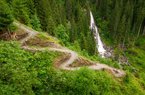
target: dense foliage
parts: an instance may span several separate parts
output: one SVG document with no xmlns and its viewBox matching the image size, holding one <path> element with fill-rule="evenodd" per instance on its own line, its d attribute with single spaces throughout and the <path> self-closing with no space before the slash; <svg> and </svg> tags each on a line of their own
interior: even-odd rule
<svg viewBox="0 0 145 95">
<path fill-rule="evenodd" d="M 96 47 L 94 39 L 92 34 L 89 29 L 89 14 L 85 11 L 87 10 L 83 8 L 83 10 L 80 8 L 84 6 L 78 2 L 70 0 L 71 1 L 66 0 L 66 1 L 61 0 L 57 1 L 51 0 L 13 0 L 7 0 L 7 2 L 11 8 L 13 12 L 13 16 L 18 20 L 21 22 L 26 24 L 37 30 L 41 30 L 46 31 L 50 34 L 59 38 L 67 45 L 71 42 L 71 43 L 75 43 L 75 45 L 78 45 L 82 50 L 85 49 L 91 55 L 95 54 L 96 52 Z"/>
<path fill-rule="evenodd" d="M 83 0 L 83 2 L 80 0 L 56 0 L 58 1 L 52 0 L 6 0 L 13 12 L 14 18 L 32 27 L 37 30 L 41 30 L 46 31 L 50 34 L 54 36 L 56 36 L 63 40 L 66 45 L 66 42 L 73 43 L 73 45 L 78 45 L 81 49 L 82 50 L 86 50 L 90 55 L 94 55 L 96 52 L 96 47 L 94 39 L 92 34 L 89 29 L 89 20 L 90 22 L 89 11 L 92 10 L 96 21 L 96 23 L 99 28 L 101 36 L 104 38 L 105 42 L 113 43 L 113 45 L 117 44 L 121 47 L 129 46 L 133 45 L 137 41 L 140 36 L 145 34 L 145 2 L 142 0 L 133 0 L 135 1 L 129 0 L 117 0 L 119 1 L 113 0 Z M 65 35 L 59 36 L 57 36 L 61 34 L 60 33 Z M 60 30 L 59 32 L 57 28 L 61 29 Z M 3 0 L 0 2 L 5 1 Z M 63 29 L 63 33 L 62 32 Z"/>
<path fill-rule="evenodd" d="M 12 23 L 13 22 L 13 18 L 9 7 L 7 3 L 2 0 L 0 2 L 0 31 L 3 31 L 8 29 Z"/>
<path fill-rule="evenodd" d="M 96 0 L 96 3 L 93 5 L 97 8 L 95 9 L 94 10 L 94 14 L 95 12 L 97 16 L 101 17 L 102 21 L 106 21 L 107 23 L 107 28 L 105 25 L 105 28 L 101 26 L 104 26 L 102 25 L 99 26 L 103 28 L 103 29 L 108 28 L 104 33 L 108 33 L 110 38 L 112 38 L 114 43 L 118 43 L 122 45 L 120 46 L 127 46 L 134 45 L 135 41 L 137 41 L 140 36 L 145 34 L 145 4 L 144 0 L 109 0 Z"/>
<path fill-rule="evenodd" d="M 60 54 L 53 52 L 36 52 L 31 53 L 27 51 L 22 50 L 17 42 L 8 42 L 0 41 L 0 48 L 1 46 L 0 53 L 0 95 L 131 95 L 129 94 L 138 95 L 143 95 L 145 92 L 145 88 L 144 90 L 145 84 L 144 79 L 145 77 L 139 80 L 130 73 L 127 74 L 127 76 L 121 79 L 114 78 L 112 75 L 104 71 L 94 71 L 84 68 L 80 70 L 72 72 L 69 72 L 57 70 L 53 67 L 53 60 L 60 55 Z M 144 76 L 144 73 L 142 73 L 142 76 Z"/>
<path fill-rule="evenodd" d="M 13 18 L 35 29 L 35 30 L 48 32 L 50 34 L 59 38 L 64 44 L 73 49 L 77 51 L 82 55 L 86 57 L 96 61 L 100 60 L 100 62 L 119 68 L 117 64 L 111 59 L 101 59 L 95 56 L 89 56 L 96 54 L 96 47 L 93 35 L 89 28 L 89 20 L 90 22 L 89 11 L 91 10 L 93 14 L 100 33 L 101 37 L 106 44 L 110 44 L 115 46 L 114 52 L 120 55 L 125 55 L 128 57 L 129 63 L 128 65 L 123 64 L 123 69 L 128 73 L 125 77 L 121 79 L 117 79 L 108 73 L 101 71 L 97 72 L 84 68 L 80 70 L 72 72 L 60 71 L 53 68 L 52 64 L 55 58 L 61 54 L 50 52 L 40 52 L 32 53 L 25 51 L 21 49 L 18 43 L 14 42 L 8 42 L 0 41 L 0 95 L 55 95 L 144 95 L 145 91 L 145 69 L 145 38 L 145 4 L 144 0 L 0 0 L 0 31 L 8 31 L 12 24 Z M 123 47 L 123 51 L 119 49 Z"/>
</svg>

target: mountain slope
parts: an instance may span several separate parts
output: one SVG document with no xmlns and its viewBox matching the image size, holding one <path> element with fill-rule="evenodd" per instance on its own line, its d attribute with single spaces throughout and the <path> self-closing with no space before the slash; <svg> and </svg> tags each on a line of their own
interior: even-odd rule
<svg viewBox="0 0 145 95">
<path fill-rule="evenodd" d="M 74 62 L 78 57 L 77 53 L 73 51 L 69 50 L 68 49 L 63 47 L 59 48 L 49 48 L 51 47 L 45 48 L 39 48 L 41 47 L 37 48 L 32 48 L 27 46 L 23 46 L 23 49 L 35 51 L 43 51 L 47 50 L 51 51 L 55 51 L 67 53 L 71 53 L 69 54 L 71 55 L 69 60 L 65 62 L 60 65 L 60 68 L 66 70 L 77 70 L 81 68 L 77 67 L 79 68 L 76 67 L 76 68 L 67 67 Z M 124 72 L 120 70 L 114 69 L 116 68 L 109 67 L 109 66 L 97 63 L 98 64 L 95 64 L 91 66 L 88 67 L 91 69 L 97 70 L 101 70 L 104 69 L 109 70 L 117 77 L 121 77 L 125 75 L 125 72 Z M 31 29 L 31 30 L 27 27 L 21 24 L 14 22 L 15 25 L 21 29 L 26 31 L 28 34 L 28 36 L 24 38 L 20 41 L 22 44 L 24 43 L 35 36 L 35 34 L 36 36 L 38 32 L 35 31 Z"/>
<path fill-rule="evenodd" d="M 0 0 L 0 40 L 0 64 L 0 95 L 144 95 L 145 93 L 145 22 L 145 4 L 144 0 Z M 94 34 L 89 30 L 90 17 L 89 13 L 91 10 L 94 17 L 93 23 L 97 25 L 101 39 L 106 50 L 111 52 L 113 55 L 109 58 L 101 58 L 97 53 Z M 24 24 L 16 23 L 16 26 L 12 23 L 15 19 Z M 42 32 L 36 32 L 38 31 L 44 31 Z"/>
<path fill-rule="evenodd" d="M 90 94 L 90 93 L 94 95 L 105 94 L 109 94 L 113 95 L 120 94 L 125 95 L 134 94 L 143 95 L 145 92 L 144 93 L 143 81 L 139 80 L 130 73 L 128 71 L 125 77 L 119 79 L 114 77 L 107 71 L 96 71 L 96 72 L 90 69 L 84 68 L 82 68 L 79 70 L 68 72 L 62 70 L 58 70 L 58 68 L 55 69 L 53 66 L 53 61 L 59 56 L 65 55 L 63 54 L 65 53 L 52 52 L 53 51 L 61 51 L 65 48 L 59 46 L 60 50 L 54 49 L 50 52 L 51 48 L 41 47 L 37 47 L 34 45 L 27 47 L 23 46 L 25 47 L 23 48 L 30 49 L 31 52 L 26 51 L 22 50 L 19 44 L 13 42 L 9 42 L 1 41 L 0 44 L 1 48 L 0 55 L 0 64 L 1 62 L 0 69 L 0 86 L 1 90 L 0 93 L 1 95 L 20 94 L 20 95 L 26 93 L 24 94 L 31 95 L 35 94 L 37 95 L 50 94 L 61 95 L 59 94 L 67 95 L 67 94 L 71 95 L 76 94 L 74 95 Z M 27 41 L 33 39 L 33 35 L 29 36 L 29 33 L 26 40 L 24 36 L 25 41 L 23 40 L 19 40 L 25 42 L 27 39 Z M 30 31 L 34 31 L 33 30 L 25 27 L 26 26 L 21 25 L 20 27 L 26 28 L 26 32 Z M 102 65 L 102 66 L 108 69 L 108 67 L 105 67 L 107 65 Z M 66 59 L 70 61 L 71 58 Z M 23 43 L 23 45 L 27 44 L 28 43 Z M 66 50 L 62 51 L 65 52 Z M 72 63 L 71 61 L 68 62 Z"/>
</svg>

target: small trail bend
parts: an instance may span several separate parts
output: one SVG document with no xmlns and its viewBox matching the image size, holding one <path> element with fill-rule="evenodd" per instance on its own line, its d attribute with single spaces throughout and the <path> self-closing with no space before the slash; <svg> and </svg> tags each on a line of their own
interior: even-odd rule
<svg viewBox="0 0 145 95">
<path fill-rule="evenodd" d="M 54 51 L 59 52 L 66 53 L 70 54 L 70 58 L 64 62 L 63 61 L 59 67 L 60 69 L 67 70 L 73 70 L 71 71 L 76 70 L 78 70 L 82 67 L 70 67 L 70 64 L 73 64 L 76 60 L 77 58 L 78 60 L 78 54 L 75 52 L 64 47 L 60 48 L 52 48 L 48 47 L 44 48 L 38 47 L 37 49 L 36 47 L 22 46 L 23 49 L 33 51 Z M 96 63 L 96 64 L 88 66 L 86 66 L 90 69 L 95 70 L 101 70 L 105 69 L 111 71 L 114 76 L 117 77 L 123 77 L 125 74 L 126 73 L 122 70 L 116 69 L 107 65 L 98 63 Z M 21 40 L 20 41 L 21 44 L 23 44 L 27 41 L 36 36 L 39 32 L 36 31 L 24 25 L 17 22 L 14 22 L 14 26 L 15 25 L 21 29 L 27 32 L 28 35 L 24 38 Z"/>
</svg>

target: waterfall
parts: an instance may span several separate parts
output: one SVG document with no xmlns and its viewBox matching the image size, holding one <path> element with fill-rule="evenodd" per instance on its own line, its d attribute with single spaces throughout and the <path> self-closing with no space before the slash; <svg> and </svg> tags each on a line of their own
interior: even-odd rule
<svg viewBox="0 0 145 95">
<path fill-rule="evenodd" d="M 96 43 L 96 44 L 98 51 L 99 55 L 103 58 L 105 57 L 106 51 L 103 46 L 103 44 L 99 35 L 98 29 L 96 25 L 95 24 L 94 18 L 92 13 L 90 10 L 90 28 L 93 32 Z"/>
</svg>

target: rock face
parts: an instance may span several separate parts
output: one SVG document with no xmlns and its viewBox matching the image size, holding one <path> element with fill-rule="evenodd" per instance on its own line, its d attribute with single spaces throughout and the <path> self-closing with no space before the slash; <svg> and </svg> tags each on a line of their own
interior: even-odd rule
<svg viewBox="0 0 145 95">
<path fill-rule="evenodd" d="M 105 46 L 106 52 L 104 56 L 107 58 L 112 58 L 113 56 L 113 48 Z"/>
</svg>

